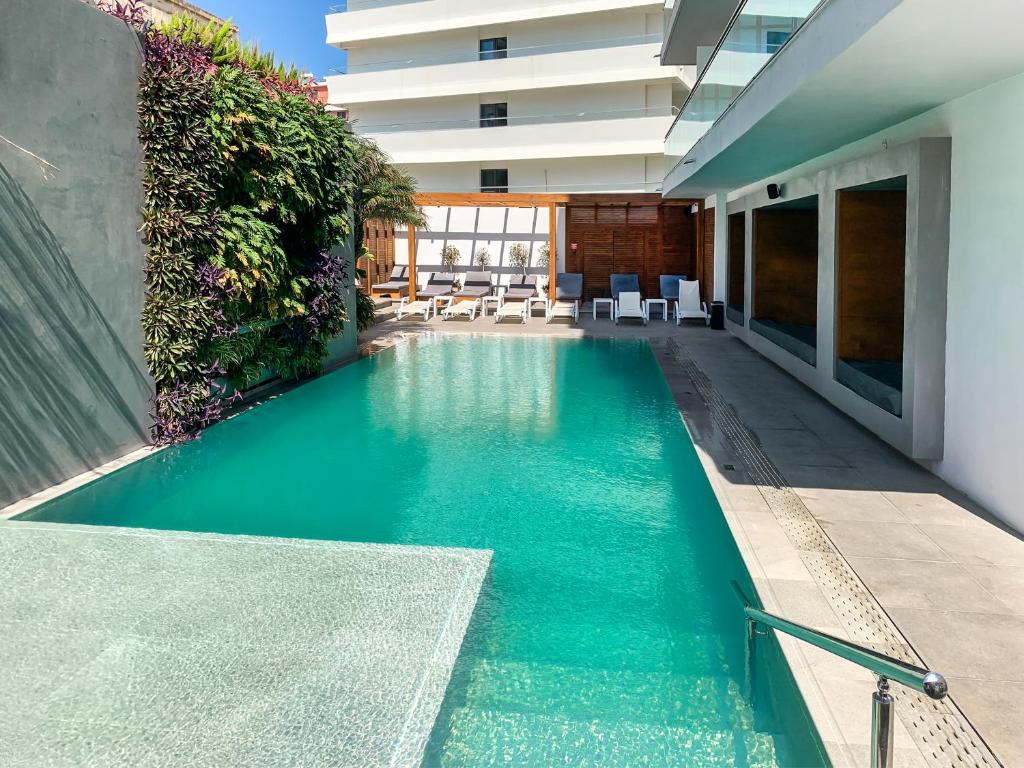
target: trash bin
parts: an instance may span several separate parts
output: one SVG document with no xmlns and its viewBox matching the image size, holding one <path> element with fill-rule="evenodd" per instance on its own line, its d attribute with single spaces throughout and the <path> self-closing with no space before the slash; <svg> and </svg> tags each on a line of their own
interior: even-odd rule
<svg viewBox="0 0 1024 768">
<path fill-rule="evenodd" d="M 717 330 L 725 330 L 725 303 L 722 301 L 713 301 L 711 308 L 711 320 L 710 324 L 712 329 Z"/>
</svg>

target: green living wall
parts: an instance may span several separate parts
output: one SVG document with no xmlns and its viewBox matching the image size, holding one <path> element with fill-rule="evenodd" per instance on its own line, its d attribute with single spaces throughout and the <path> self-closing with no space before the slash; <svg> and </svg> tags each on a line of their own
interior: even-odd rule
<svg viewBox="0 0 1024 768">
<path fill-rule="evenodd" d="M 224 403 L 272 369 L 288 379 L 318 372 L 329 341 L 341 332 L 349 318 L 343 291 L 346 267 L 340 247 L 350 235 L 355 179 L 362 144 L 345 122 L 326 112 L 316 100 L 311 83 L 296 70 L 277 65 L 273 57 L 238 43 L 230 26 L 202 26 L 180 17 L 163 26 L 149 26 L 133 2 L 106 7 L 138 30 L 146 58 L 140 84 L 139 133 L 145 153 L 143 218 L 146 247 L 146 301 L 143 316 L 146 360 L 156 384 L 153 437 L 158 444 L 186 440 L 220 417 Z"/>
</svg>

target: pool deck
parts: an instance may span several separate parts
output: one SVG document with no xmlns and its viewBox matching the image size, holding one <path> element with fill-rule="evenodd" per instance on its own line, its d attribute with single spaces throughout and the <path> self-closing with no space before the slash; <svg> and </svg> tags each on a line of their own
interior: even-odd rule
<svg viewBox="0 0 1024 768">
<path fill-rule="evenodd" d="M 1024 684 L 1024 540 L 979 506 L 881 441 L 729 333 L 656 320 L 646 327 L 593 319 L 587 311 L 578 326 L 547 324 L 538 316 L 524 324 L 492 321 L 385 321 L 362 336 L 364 354 L 389 345 L 411 333 L 497 333 L 534 336 L 648 338 L 654 349 L 766 609 L 942 672 L 950 682 L 951 699 L 937 703 L 896 686 L 898 720 L 896 738 L 897 766 L 1024 766 L 1024 717 L 1017 694 Z M 867 671 L 784 636 L 781 643 L 835 766 L 855 767 L 869 764 L 870 698 L 876 684 Z"/>
<path fill-rule="evenodd" d="M 6 768 L 115 768 L 229 766 L 416 766 L 420 763 L 492 555 L 486 551 L 220 535 L 38 523 L 0 522 L 0 556 L 5 580 L 0 592 L 0 763 Z"/>
</svg>

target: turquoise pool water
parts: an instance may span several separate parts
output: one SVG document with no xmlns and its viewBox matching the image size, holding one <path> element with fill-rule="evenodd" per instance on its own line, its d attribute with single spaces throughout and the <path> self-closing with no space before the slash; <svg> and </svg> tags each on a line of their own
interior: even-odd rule
<svg viewBox="0 0 1024 768">
<path fill-rule="evenodd" d="M 574 340 L 465 337 L 415 340 L 321 377 L 210 429 L 198 441 L 163 452 L 43 506 L 26 517 L 37 520 L 359 541 L 493 548 L 494 560 L 424 761 L 429 766 L 815 766 L 825 764 L 802 702 L 774 646 L 765 642 L 750 696 L 744 679 L 744 623 L 729 581 L 750 585 L 746 571 L 648 343 L 634 340 Z"/>
</svg>

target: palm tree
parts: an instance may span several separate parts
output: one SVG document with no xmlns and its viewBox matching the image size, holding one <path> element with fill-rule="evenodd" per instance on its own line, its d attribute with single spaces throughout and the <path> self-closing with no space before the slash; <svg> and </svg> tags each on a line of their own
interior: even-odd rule
<svg viewBox="0 0 1024 768">
<path fill-rule="evenodd" d="M 357 254 L 368 255 L 363 241 L 365 221 L 377 220 L 390 227 L 398 225 L 421 228 L 427 226 L 426 218 L 422 210 L 415 202 L 416 186 L 412 177 L 392 164 L 384 151 L 373 140 L 355 135 L 354 196 L 354 231 L 357 242 Z M 375 313 L 373 301 L 359 287 L 357 306 L 357 325 L 361 331 L 372 325 Z"/>
</svg>

